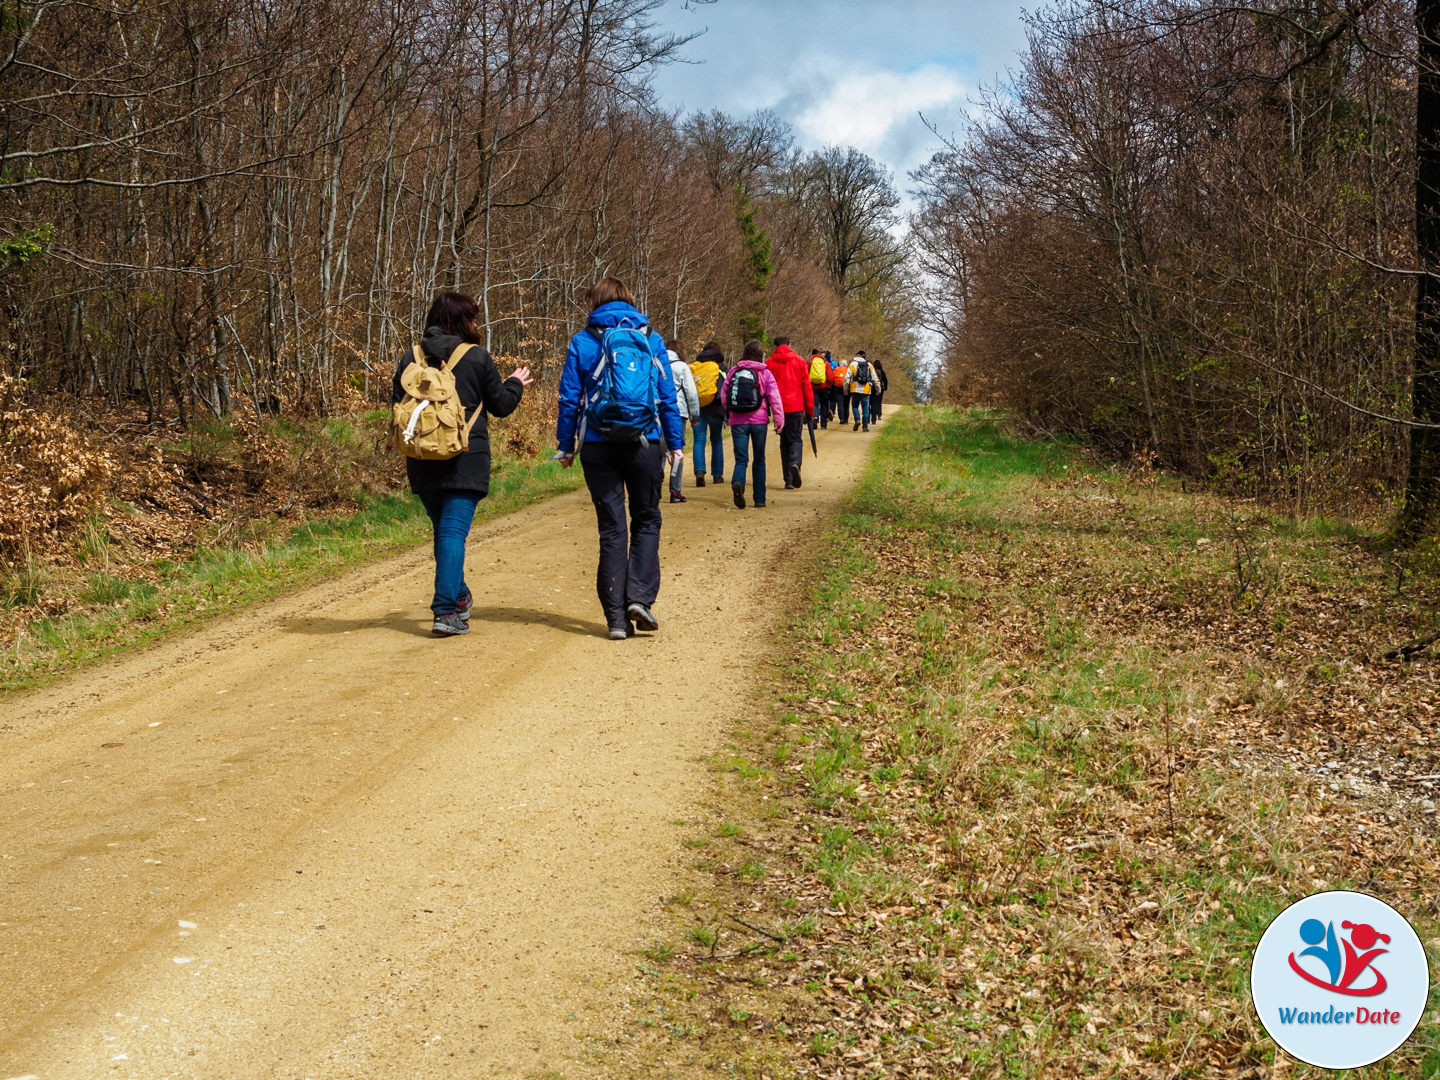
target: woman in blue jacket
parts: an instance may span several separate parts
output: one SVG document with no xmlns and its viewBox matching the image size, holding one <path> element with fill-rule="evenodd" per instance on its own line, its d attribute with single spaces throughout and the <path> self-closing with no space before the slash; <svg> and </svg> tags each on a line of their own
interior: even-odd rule
<svg viewBox="0 0 1440 1080">
<path fill-rule="evenodd" d="M 587 404 L 598 389 L 594 371 L 601 357 L 604 333 L 618 327 L 644 331 L 657 366 L 653 420 L 640 439 L 611 438 L 586 423 L 579 457 L 596 512 L 600 543 L 597 590 L 612 640 L 624 640 L 637 629 L 655 631 L 659 625 L 651 610 L 660 586 L 659 541 L 661 524 L 660 497 L 666 468 L 683 455 L 683 423 L 676 405 L 676 392 L 665 344 L 660 335 L 649 331 L 648 320 L 637 308 L 629 289 L 615 277 L 604 277 L 587 291 L 586 301 L 590 311 L 586 327 L 571 339 L 560 381 L 557 438 L 561 464 L 568 468 L 575 460 L 577 439 Z M 629 532 L 626 526 L 626 496 L 629 500 Z"/>
</svg>

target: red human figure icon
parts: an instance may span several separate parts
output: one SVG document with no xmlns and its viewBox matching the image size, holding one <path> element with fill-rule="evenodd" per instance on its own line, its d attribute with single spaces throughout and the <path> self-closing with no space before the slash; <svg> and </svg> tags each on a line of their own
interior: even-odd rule
<svg viewBox="0 0 1440 1080">
<path fill-rule="evenodd" d="M 1387 949 L 1371 948 L 1377 940 L 1390 944 L 1390 935 L 1378 933 L 1370 924 L 1354 924 L 1347 920 L 1342 922 L 1342 929 L 1352 929 L 1351 941 L 1341 940 L 1346 958 L 1342 977 L 1338 985 L 1342 988 L 1348 988 L 1375 957 L 1388 951 Z M 1384 985 L 1384 977 L 1377 971 L 1376 976 L 1382 989 Z M 1364 951 L 1357 955 L 1356 947 Z"/>
</svg>

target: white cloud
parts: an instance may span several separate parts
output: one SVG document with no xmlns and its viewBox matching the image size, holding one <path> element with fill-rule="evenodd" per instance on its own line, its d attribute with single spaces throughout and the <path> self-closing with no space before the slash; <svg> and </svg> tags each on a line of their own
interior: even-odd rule
<svg viewBox="0 0 1440 1080">
<path fill-rule="evenodd" d="M 880 70 L 858 71 L 841 76 L 796 115 L 795 124 L 811 143 L 852 145 L 873 155 L 882 155 L 899 127 L 914 121 L 919 112 L 963 103 L 967 89 L 953 70 L 932 64 L 907 73 Z"/>
</svg>

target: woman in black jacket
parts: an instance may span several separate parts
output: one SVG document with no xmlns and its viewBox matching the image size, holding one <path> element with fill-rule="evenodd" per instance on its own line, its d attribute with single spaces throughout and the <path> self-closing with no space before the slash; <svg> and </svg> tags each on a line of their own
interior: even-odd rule
<svg viewBox="0 0 1440 1080">
<path fill-rule="evenodd" d="M 465 544 L 478 501 L 488 494 L 491 466 L 486 413 L 502 419 L 515 411 L 531 378 L 528 367 L 519 367 L 503 382 L 488 351 L 481 346 L 476 320 L 479 309 L 474 298 L 457 292 L 440 292 L 432 302 L 420 348 L 426 362 L 440 368 L 462 343 L 470 346 L 453 368 L 457 393 L 469 419 L 477 407 L 484 410 L 470 431 L 468 449 L 453 458 L 442 460 L 405 459 L 410 489 L 420 498 L 431 521 L 434 535 L 435 586 L 431 609 L 434 614 L 433 633 L 443 636 L 467 634 L 473 597 L 464 580 Z M 400 376 L 416 357 L 409 350 L 398 361 L 392 389 L 392 403 L 405 398 Z"/>
</svg>

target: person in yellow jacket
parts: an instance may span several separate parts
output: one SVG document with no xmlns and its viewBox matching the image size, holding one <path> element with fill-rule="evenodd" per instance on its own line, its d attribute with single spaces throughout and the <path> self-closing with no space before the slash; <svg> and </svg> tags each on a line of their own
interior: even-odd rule
<svg viewBox="0 0 1440 1080">
<path fill-rule="evenodd" d="M 709 340 L 690 364 L 700 404 L 699 419 L 694 422 L 693 459 L 695 486 L 702 489 L 706 483 L 706 446 L 708 441 L 711 447 L 711 469 L 712 483 L 718 485 L 723 481 L 724 467 L 724 453 L 722 435 L 726 426 L 726 411 L 719 390 L 724 378 L 725 358 L 717 342 Z"/>
<path fill-rule="evenodd" d="M 859 350 L 848 367 L 846 378 L 846 389 L 851 401 L 853 410 L 853 430 L 868 430 L 870 419 L 870 397 L 875 379 L 874 367 L 866 357 L 864 350 Z"/>
</svg>

